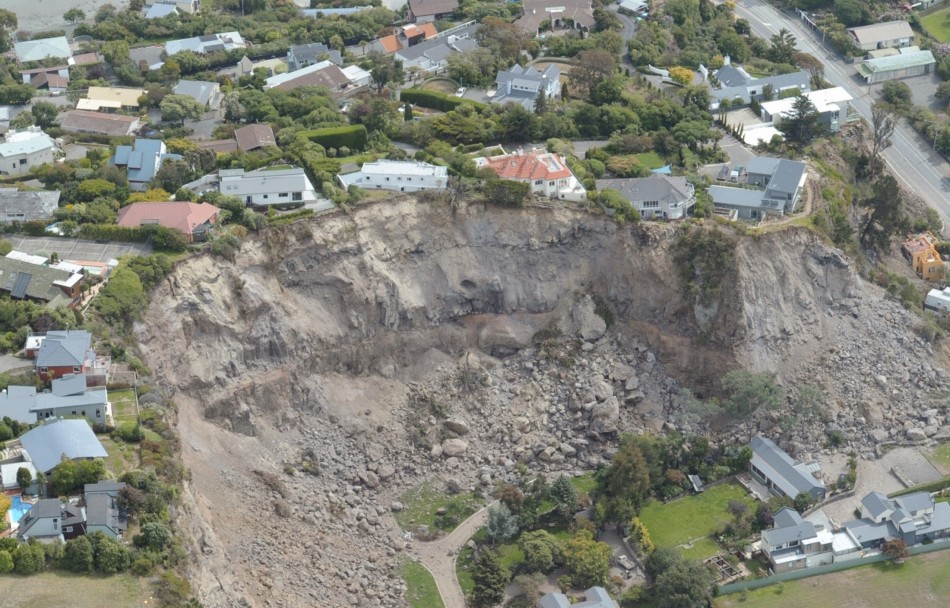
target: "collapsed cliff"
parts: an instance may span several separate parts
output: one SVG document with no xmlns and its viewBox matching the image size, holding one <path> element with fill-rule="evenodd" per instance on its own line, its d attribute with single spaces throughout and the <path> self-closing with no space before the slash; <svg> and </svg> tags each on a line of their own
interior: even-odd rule
<svg viewBox="0 0 950 608">
<path fill-rule="evenodd" d="M 156 292 L 137 335 L 158 382 L 177 405 L 184 463 L 191 473 L 180 523 L 197 549 L 194 584 L 206 606 L 402 605 L 402 589 L 393 569 L 405 544 L 395 533 L 389 512 L 400 491 L 426 477 L 485 487 L 512 474 L 518 461 L 541 471 L 588 469 L 603 461 L 619 431 L 662 430 L 680 387 L 711 393 L 724 373 L 738 367 L 775 371 L 789 388 L 806 381 L 823 388 L 830 399 L 826 424 L 793 430 L 789 442 L 800 450 L 817 450 L 827 429 L 841 430 L 855 448 L 871 453 L 875 442 L 904 437 L 902 423 L 920 409 L 919 433 L 936 433 L 943 419 L 922 415 L 942 379 L 926 361 L 932 348 L 914 332 L 921 321 L 859 279 L 845 257 L 803 229 L 755 237 L 728 237 L 718 250 L 683 247 L 685 227 L 673 224 L 622 227 L 599 215 L 564 209 L 497 210 L 474 206 L 458 210 L 405 198 L 303 222 L 250 239 L 233 262 L 205 255 L 185 260 Z M 749 430 L 723 430 L 727 441 Z M 766 431 L 776 420 L 766 418 L 758 423 Z"/>
</svg>

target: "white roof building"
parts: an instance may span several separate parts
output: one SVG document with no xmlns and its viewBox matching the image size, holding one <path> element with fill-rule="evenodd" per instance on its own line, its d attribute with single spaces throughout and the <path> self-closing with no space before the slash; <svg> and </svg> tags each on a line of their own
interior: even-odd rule
<svg viewBox="0 0 950 608">
<path fill-rule="evenodd" d="M 814 105 L 819 114 L 841 109 L 841 104 L 851 101 L 853 98 L 842 86 L 803 93 Z M 765 102 L 761 104 L 762 110 L 772 116 L 789 116 L 797 97 L 788 97 L 783 99 Z"/>
<path fill-rule="evenodd" d="M 57 58 L 68 59 L 70 64 L 72 64 L 72 53 L 68 41 L 64 35 L 59 37 L 49 38 L 19 42 L 15 43 L 14 48 L 17 58 L 20 62 L 39 61 L 49 58 Z"/>
<path fill-rule="evenodd" d="M 183 39 L 168 41 L 165 45 L 166 55 L 171 56 L 183 51 L 192 51 L 198 54 L 202 54 L 220 50 L 228 51 L 238 48 L 246 48 L 245 42 L 238 31 L 212 34 Z"/>
<path fill-rule="evenodd" d="M 369 85 L 372 80 L 370 72 L 355 65 L 345 67 L 341 69 L 344 74 L 354 86 L 362 86 Z"/>
<path fill-rule="evenodd" d="M 340 185 L 345 188 L 354 185 L 364 189 L 376 189 L 406 192 L 413 192 L 425 190 L 442 190 L 446 188 L 448 176 L 446 167 L 422 162 L 405 161 L 379 160 L 377 161 L 364 163 L 361 169 L 356 172 L 337 176 Z"/>
<path fill-rule="evenodd" d="M 925 298 L 924 307 L 928 309 L 937 311 L 950 312 L 950 286 L 942 290 L 936 289 L 931 289 Z"/>
<path fill-rule="evenodd" d="M 207 175 L 193 182 L 183 186 L 197 193 L 215 190 L 225 195 L 238 197 L 248 205 L 259 206 L 288 205 L 301 205 L 318 201 L 315 190 L 303 169 L 298 167 L 271 169 L 266 168 L 248 172 L 242 169 L 222 169 L 215 173 Z"/>
</svg>

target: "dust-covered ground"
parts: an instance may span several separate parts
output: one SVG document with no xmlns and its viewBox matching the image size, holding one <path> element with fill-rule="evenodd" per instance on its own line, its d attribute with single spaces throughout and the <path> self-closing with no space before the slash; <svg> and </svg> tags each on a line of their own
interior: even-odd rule
<svg viewBox="0 0 950 608">
<path fill-rule="evenodd" d="M 87 19 L 91 19 L 99 8 L 106 4 L 111 4 L 119 9 L 126 8 L 128 0 L 0 0 L 0 9 L 10 10 L 17 15 L 19 31 L 34 32 L 58 29 L 65 29 L 71 31 L 72 25 L 63 18 L 63 14 L 73 8 L 79 8 L 86 14 Z"/>
</svg>

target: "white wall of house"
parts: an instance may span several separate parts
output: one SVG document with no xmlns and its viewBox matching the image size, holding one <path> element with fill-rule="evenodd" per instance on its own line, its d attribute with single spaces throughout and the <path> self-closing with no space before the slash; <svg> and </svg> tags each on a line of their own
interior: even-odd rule
<svg viewBox="0 0 950 608">
<path fill-rule="evenodd" d="M 531 186 L 531 191 L 536 194 L 547 197 L 573 201 L 580 201 L 586 199 L 586 191 L 576 177 L 572 175 L 571 176 L 554 180 L 541 179 L 533 180 L 515 180 L 518 181 L 528 182 Z"/>
<path fill-rule="evenodd" d="M 427 190 L 444 190 L 447 183 L 447 176 L 423 175 L 399 175 L 369 174 L 360 172 L 361 179 L 350 183 L 364 189 L 378 189 L 408 192 L 413 192 Z"/>
</svg>

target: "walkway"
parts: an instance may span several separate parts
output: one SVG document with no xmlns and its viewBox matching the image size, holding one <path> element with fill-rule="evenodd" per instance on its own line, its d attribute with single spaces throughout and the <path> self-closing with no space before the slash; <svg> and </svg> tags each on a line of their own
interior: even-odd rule
<svg viewBox="0 0 950 608">
<path fill-rule="evenodd" d="M 465 598 L 456 574 L 456 562 L 460 550 L 478 530 L 486 524 L 488 516 L 488 508 L 494 505 L 495 501 L 469 517 L 447 536 L 431 542 L 415 542 L 409 551 L 410 555 L 418 560 L 433 576 L 444 604 L 445 608 L 466 608 Z"/>
</svg>

